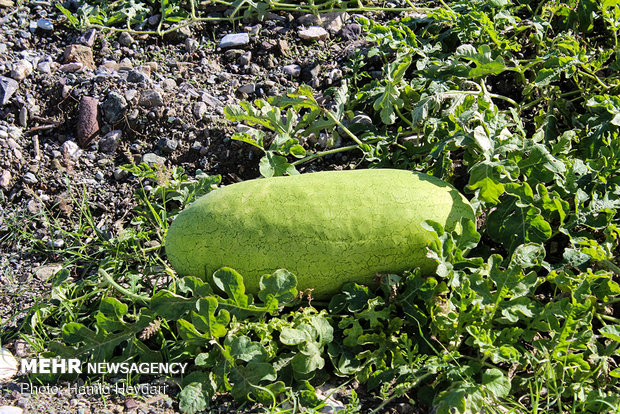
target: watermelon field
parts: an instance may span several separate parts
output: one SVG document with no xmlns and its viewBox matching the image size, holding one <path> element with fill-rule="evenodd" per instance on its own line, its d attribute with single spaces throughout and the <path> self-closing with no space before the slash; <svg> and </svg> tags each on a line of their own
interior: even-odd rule
<svg viewBox="0 0 620 414">
<path fill-rule="evenodd" d="M 113 158 L 125 177 L 131 200 L 114 226 L 104 220 L 88 192 L 74 189 L 72 214 L 50 201 L 34 216 L 2 211 L 0 249 L 20 249 L 56 266 L 34 301 L 2 317 L 1 343 L 27 343 L 28 357 L 77 358 L 86 362 L 188 363 L 184 375 L 162 377 L 170 402 L 166 412 L 355 413 L 620 413 L 620 0 L 568 0 L 344 1 L 160 0 L 82 1 L 54 4 L 68 33 L 94 28 L 112 38 L 123 32 L 150 43 L 186 28 L 202 32 L 225 26 L 233 33 L 280 16 L 325 15 L 346 11 L 349 23 L 362 30 L 353 41 L 342 41 L 343 31 L 306 44 L 337 64 L 338 75 L 321 82 L 305 81 L 274 94 L 235 94 L 209 122 L 223 131 L 221 154 L 243 154 L 225 172 L 182 156 L 154 163 L 117 151 Z M 118 376 L 30 374 L 12 380 L 36 384 L 119 382 L 130 385 L 156 379 L 136 373 Z M 145 111 L 141 139 L 157 141 Z M 140 24 L 156 13 L 160 20 L 154 27 Z M 41 231 L 63 245 L 38 241 Z M 216 35 L 204 53 L 219 51 Z M 191 153 L 189 139 L 175 151 Z M 342 44 L 337 61 L 328 49 Z"/>
</svg>

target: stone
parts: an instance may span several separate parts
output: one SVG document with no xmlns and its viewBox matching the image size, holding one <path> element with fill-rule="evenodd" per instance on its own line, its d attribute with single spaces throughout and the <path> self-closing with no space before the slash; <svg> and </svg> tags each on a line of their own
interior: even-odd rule
<svg viewBox="0 0 620 414">
<path fill-rule="evenodd" d="M 208 108 L 205 102 L 200 101 L 195 104 L 193 108 L 193 112 L 194 116 L 198 119 L 201 119 L 206 113 Z"/>
<path fill-rule="evenodd" d="M 125 179 L 129 176 L 129 172 L 118 167 L 114 170 L 113 176 L 116 181 L 121 181 Z"/>
<path fill-rule="evenodd" d="M 161 16 L 160 14 L 155 14 L 157 15 L 150 16 L 148 19 L 148 24 L 152 26 L 154 26 L 158 24 L 160 20 Z"/>
<path fill-rule="evenodd" d="M 193 53 L 197 50 L 199 45 L 198 41 L 192 38 L 186 38 L 185 41 L 184 45 L 187 52 L 189 53 Z"/>
<path fill-rule="evenodd" d="M 245 66 L 249 64 L 251 60 L 252 56 L 252 52 L 249 51 L 245 53 L 238 58 L 238 63 L 243 66 Z"/>
<path fill-rule="evenodd" d="M 10 99 L 15 92 L 18 88 L 18 82 L 13 79 L 8 77 L 0 76 L 0 105 L 4 105 L 9 102 Z"/>
<path fill-rule="evenodd" d="M 95 68 L 92 49 L 87 46 L 79 44 L 73 44 L 66 47 L 63 54 L 65 64 L 74 63 L 80 63 L 84 66 L 90 69 L 94 70 Z"/>
<path fill-rule="evenodd" d="M 162 106 L 164 103 L 162 95 L 156 90 L 152 89 L 142 91 L 139 103 L 139 105 L 148 108 Z"/>
<path fill-rule="evenodd" d="M 79 62 L 71 62 L 73 63 L 69 63 L 61 65 L 58 69 L 62 72 L 69 73 L 74 73 L 79 71 L 83 69 L 85 66 L 83 63 Z"/>
<path fill-rule="evenodd" d="M 48 265 L 44 265 L 37 268 L 34 272 L 35 277 L 44 282 L 48 281 L 52 277 L 59 271 L 61 270 L 63 266 L 59 264 L 52 264 Z"/>
<path fill-rule="evenodd" d="M 44 60 L 45 61 L 40 61 L 37 65 L 37 70 L 42 73 L 47 73 L 47 74 L 51 73 L 51 62 Z"/>
<path fill-rule="evenodd" d="M 282 68 L 283 73 L 287 75 L 295 78 L 299 76 L 301 72 L 301 66 L 300 66 L 296 64 L 289 64 L 291 65 L 287 65 Z"/>
<path fill-rule="evenodd" d="M 13 64 L 11 72 L 11 78 L 17 81 L 21 81 L 30 75 L 33 71 L 33 64 L 28 61 L 23 59 Z"/>
<path fill-rule="evenodd" d="M 322 27 L 318 26 L 311 26 L 307 29 L 298 31 L 298 35 L 301 39 L 311 41 L 318 41 L 327 39 L 329 37 L 329 33 Z"/>
<path fill-rule="evenodd" d="M 80 101 L 76 135 L 78 143 L 82 148 L 88 146 L 99 133 L 98 110 L 98 100 L 95 98 L 87 96 L 83 96 Z"/>
<path fill-rule="evenodd" d="M 176 82 L 174 79 L 166 78 L 160 82 L 161 87 L 165 90 L 169 91 L 175 89 L 177 86 Z"/>
<path fill-rule="evenodd" d="M 11 175 L 10 171 L 8 170 L 3 170 L 0 176 L 0 187 L 1 187 L 7 190 L 10 189 Z"/>
<path fill-rule="evenodd" d="M 4 348 L 0 348 L 0 380 L 5 381 L 10 379 L 16 375 L 18 367 L 18 362 L 10 351 Z"/>
<path fill-rule="evenodd" d="M 226 35 L 222 38 L 220 42 L 219 47 L 223 49 L 236 47 L 240 47 L 245 46 L 249 44 L 249 37 L 248 33 L 236 33 L 234 34 L 230 34 Z"/>
<path fill-rule="evenodd" d="M 23 182 L 27 184 L 35 184 L 39 181 L 38 180 L 35 175 L 31 172 L 27 172 L 23 177 Z"/>
<path fill-rule="evenodd" d="M 100 140 L 98 145 L 99 151 L 106 153 L 114 153 L 118 148 L 120 141 L 122 137 L 122 130 L 113 130 L 108 133 Z"/>
<path fill-rule="evenodd" d="M 163 165 L 165 162 L 165 158 L 157 155 L 153 153 L 147 153 L 142 156 L 142 160 L 141 161 L 152 167 L 156 165 Z"/>
<path fill-rule="evenodd" d="M 176 44 L 184 42 L 187 38 L 192 36 L 191 30 L 189 26 L 184 26 L 180 28 L 167 33 L 164 36 L 164 40 Z"/>
<path fill-rule="evenodd" d="M 79 158 L 81 154 L 81 151 L 79 147 L 75 142 L 71 140 L 68 140 L 63 143 L 62 147 L 62 151 L 65 156 L 70 158 L 75 159 Z"/>
<path fill-rule="evenodd" d="M 351 23 L 346 25 L 342 28 L 341 35 L 344 40 L 351 41 L 357 39 L 361 36 L 362 32 L 362 28 L 360 24 L 358 23 Z"/>
<path fill-rule="evenodd" d="M 130 70 L 127 75 L 127 81 L 130 83 L 147 83 L 150 79 L 148 75 L 143 72 L 139 70 Z"/>
<path fill-rule="evenodd" d="M 343 27 L 344 22 L 348 20 L 349 16 L 347 12 L 343 11 L 336 11 L 334 12 L 329 12 L 321 14 L 321 26 L 328 30 L 328 31 L 332 33 L 336 33 L 340 31 Z"/>
<path fill-rule="evenodd" d="M 88 47 L 92 47 L 93 46 L 96 39 L 97 32 L 96 29 L 92 28 L 86 31 L 80 35 L 76 41 L 76 42 L 80 44 Z"/>
<path fill-rule="evenodd" d="M 53 31 L 54 29 L 53 23 L 49 20 L 45 19 L 39 19 L 36 24 L 39 29 L 47 31 Z"/>
<path fill-rule="evenodd" d="M 128 32 L 122 31 L 118 37 L 118 42 L 122 45 L 127 47 L 131 46 L 131 45 L 134 41 L 133 37 Z"/>
<path fill-rule="evenodd" d="M 20 109 L 19 115 L 18 119 L 19 123 L 22 127 L 26 127 L 27 126 L 28 116 L 28 111 L 26 107 L 25 106 L 21 108 Z"/>
<path fill-rule="evenodd" d="M 127 102 L 124 97 L 120 94 L 116 92 L 110 92 L 104 101 L 102 105 L 102 109 L 103 115 L 104 120 L 109 123 L 114 124 L 118 122 L 124 117 L 127 107 Z"/>
<path fill-rule="evenodd" d="M 171 139 L 165 138 L 159 139 L 158 144 L 157 144 L 161 151 L 167 154 L 174 152 L 178 146 L 178 141 Z"/>
<path fill-rule="evenodd" d="M 202 92 L 200 96 L 201 101 L 212 107 L 216 108 L 220 107 L 221 109 L 224 105 L 223 102 L 217 98 L 205 92 Z"/>
<path fill-rule="evenodd" d="M 314 62 L 304 67 L 301 74 L 302 78 L 305 82 L 309 82 L 313 79 L 317 79 L 321 71 L 321 67 L 319 63 L 318 62 Z"/>
<path fill-rule="evenodd" d="M 256 85 L 252 83 L 247 83 L 249 84 L 242 85 L 242 86 L 238 88 L 238 92 L 244 93 L 248 95 L 255 93 L 256 87 Z"/>
</svg>

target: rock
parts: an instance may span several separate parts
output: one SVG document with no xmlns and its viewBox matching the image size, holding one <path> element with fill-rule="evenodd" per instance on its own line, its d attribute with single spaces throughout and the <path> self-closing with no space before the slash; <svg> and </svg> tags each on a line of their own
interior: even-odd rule
<svg viewBox="0 0 620 414">
<path fill-rule="evenodd" d="M 28 116 L 28 111 L 26 107 L 25 106 L 20 109 L 19 116 L 18 121 L 19 119 L 19 123 L 22 127 L 26 127 L 27 126 Z"/>
<path fill-rule="evenodd" d="M 201 119 L 206 113 L 208 108 L 207 107 L 206 103 L 201 101 L 202 102 L 198 102 L 194 105 L 193 112 L 194 116 L 198 119 Z"/>
<path fill-rule="evenodd" d="M 127 81 L 131 83 L 147 83 L 151 80 L 150 79 L 147 74 L 139 70 L 130 70 L 127 75 Z"/>
<path fill-rule="evenodd" d="M 40 61 L 37 65 L 37 70 L 42 73 L 51 73 L 51 62 L 44 60 L 45 61 Z"/>
<path fill-rule="evenodd" d="M 102 105 L 103 117 L 105 121 L 109 123 L 114 124 L 118 122 L 124 117 L 127 107 L 127 102 L 123 96 L 116 92 L 110 92 L 106 98 Z"/>
<path fill-rule="evenodd" d="M 131 45 L 134 41 L 133 37 L 127 32 L 123 31 L 124 32 L 121 32 L 118 38 L 118 42 L 122 45 L 128 47 L 132 46 Z"/>
<path fill-rule="evenodd" d="M 79 147 L 75 142 L 71 140 L 68 140 L 63 143 L 62 147 L 62 151 L 63 155 L 67 158 L 68 157 L 74 159 L 76 159 L 80 157 L 81 153 L 81 151 Z"/>
<path fill-rule="evenodd" d="M 334 33 L 339 32 L 342 28 L 344 23 L 349 17 L 348 13 L 344 11 L 335 11 L 321 14 L 321 26 L 328 30 L 329 32 Z"/>
<path fill-rule="evenodd" d="M 171 139 L 165 138 L 159 139 L 158 144 L 157 144 L 161 151 L 167 154 L 174 152 L 178 146 L 178 141 Z"/>
<path fill-rule="evenodd" d="M 23 414 L 23 409 L 18 407 L 10 406 L 0 406 L 0 414 Z"/>
<path fill-rule="evenodd" d="M 98 110 L 98 100 L 95 98 L 87 96 L 83 96 L 80 101 L 79 106 L 79 112 L 76 133 L 78 144 L 82 147 L 87 147 L 99 133 Z"/>
<path fill-rule="evenodd" d="M 324 40 L 329 37 L 329 33 L 323 28 L 319 26 L 311 26 L 307 29 L 298 31 L 298 35 L 302 40 L 314 41 Z"/>
<path fill-rule="evenodd" d="M 106 153 L 112 153 L 116 152 L 120 141 L 122 137 L 122 130 L 113 130 L 106 134 L 99 142 L 99 151 Z"/>
<path fill-rule="evenodd" d="M 23 177 L 23 181 L 24 183 L 32 185 L 37 183 L 38 181 L 38 180 L 35 175 L 31 172 L 27 172 Z"/>
<path fill-rule="evenodd" d="M 205 92 L 203 92 L 200 97 L 201 101 L 212 107 L 217 108 L 222 108 L 224 105 L 221 100 Z"/>
<path fill-rule="evenodd" d="M 248 33 L 237 33 L 233 34 L 229 34 L 223 37 L 220 42 L 219 47 L 223 49 L 236 47 L 240 47 L 245 46 L 249 44 L 249 37 Z"/>
<path fill-rule="evenodd" d="M 52 22 L 50 20 L 44 19 L 39 19 L 37 22 L 37 27 L 42 30 L 49 31 L 53 31 L 54 27 Z"/>
<path fill-rule="evenodd" d="M 5 188 L 3 189 L 9 190 L 10 188 L 11 174 L 9 170 L 3 170 L 0 176 L 0 187 Z"/>
<path fill-rule="evenodd" d="M 11 73 L 11 78 L 17 81 L 21 81 L 27 77 L 33 72 L 33 68 L 32 64 L 28 61 L 23 59 L 15 63 L 12 68 Z"/>
<path fill-rule="evenodd" d="M 189 53 L 193 53 L 197 50 L 199 45 L 198 41 L 192 38 L 186 38 L 185 41 L 184 45 L 187 52 Z"/>
<path fill-rule="evenodd" d="M 252 56 L 252 52 L 248 51 L 238 58 L 238 63 L 243 66 L 245 66 L 249 64 L 251 60 Z"/>
<path fill-rule="evenodd" d="M 166 33 L 164 36 L 164 40 L 173 43 L 180 43 L 184 42 L 187 38 L 192 36 L 191 30 L 189 26 L 184 26 L 180 28 L 171 32 Z"/>
<path fill-rule="evenodd" d="M 62 265 L 58 264 L 53 264 L 49 265 L 44 265 L 39 267 L 34 271 L 35 277 L 44 282 L 49 280 L 52 277 L 59 271 L 62 269 Z"/>
<path fill-rule="evenodd" d="M 299 76 L 301 72 L 301 66 L 300 66 L 296 64 L 290 64 L 292 65 L 287 65 L 282 68 L 283 73 L 287 75 L 295 78 Z"/>
<path fill-rule="evenodd" d="M 79 44 L 92 48 L 96 39 L 97 32 L 96 29 L 92 28 L 86 31 L 80 35 L 76 41 Z"/>
<path fill-rule="evenodd" d="M 94 70 L 95 68 L 92 49 L 87 46 L 79 44 L 73 44 L 66 47 L 64 51 L 64 63 L 80 63 L 84 66 L 90 69 Z"/>
<path fill-rule="evenodd" d="M 362 28 L 360 24 L 358 23 L 351 23 L 346 25 L 342 28 L 341 35 L 344 40 L 348 40 L 349 41 L 357 39 L 361 36 L 362 32 Z"/>
<path fill-rule="evenodd" d="M 299 25 L 306 26 L 317 26 L 321 25 L 321 18 L 319 15 L 311 14 L 305 14 L 297 18 L 297 21 Z"/>
<path fill-rule="evenodd" d="M 18 87 L 18 82 L 11 78 L 0 76 L 0 105 L 4 105 L 9 102 L 10 99 L 17 89 Z"/>
<path fill-rule="evenodd" d="M 118 167 L 114 170 L 113 176 L 116 181 L 121 181 L 125 179 L 129 176 L 129 172 Z"/>
<path fill-rule="evenodd" d="M 160 20 L 161 16 L 162 15 L 157 14 L 156 15 L 150 16 L 148 19 L 148 24 L 152 26 L 154 26 L 158 24 Z"/>
<path fill-rule="evenodd" d="M 79 62 L 71 62 L 73 63 L 69 63 L 61 65 L 58 69 L 62 72 L 68 73 L 72 73 L 77 72 L 83 69 L 85 66 L 83 63 Z"/>
<path fill-rule="evenodd" d="M 302 68 L 301 76 L 303 81 L 307 82 L 311 81 L 313 79 L 317 79 L 321 71 L 321 67 L 319 63 L 318 62 L 314 62 Z"/>
<path fill-rule="evenodd" d="M 164 103 L 162 95 L 156 90 L 150 89 L 151 90 L 146 90 L 141 93 L 141 96 L 139 101 L 139 105 L 148 108 L 162 106 Z"/>
<path fill-rule="evenodd" d="M 256 85 L 252 83 L 250 83 L 248 84 L 242 85 L 242 86 L 238 88 L 238 92 L 244 93 L 248 95 L 254 94 L 256 89 Z"/>
<path fill-rule="evenodd" d="M 129 89 L 125 91 L 125 99 L 129 102 L 133 101 L 136 97 L 138 93 L 139 92 L 135 89 Z"/>
<path fill-rule="evenodd" d="M 147 153 L 142 156 L 142 160 L 141 161 L 147 164 L 152 167 L 156 165 L 163 165 L 165 162 L 165 158 L 157 155 L 153 153 Z"/>
<path fill-rule="evenodd" d="M 174 79 L 166 78 L 160 82 L 160 85 L 164 90 L 169 91 L 174 89 L 178 86 L 177 85 Z"/>
</svg>

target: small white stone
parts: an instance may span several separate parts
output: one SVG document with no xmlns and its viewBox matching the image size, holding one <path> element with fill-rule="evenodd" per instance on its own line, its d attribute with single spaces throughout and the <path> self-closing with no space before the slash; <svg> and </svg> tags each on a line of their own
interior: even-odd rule
<svg viewBox="0 0 620 414">
<path fill-rule="evenodd" d="M 23 410 L 21 408 L 12 406 L 0 406 L 0 414 L 23 414 Z"/>
<path fill-rule="evenodd" d="M 24 79 L 30 75 L 33 71 L 33 66 L 28 60 L 22 59 L 14 64 L 11 73 L 11 77 L 16 80 L 20 81 Z"/>
<path fill-rule="evenodd" d="M 18 362 L 17 361 L 10 351 L 4 348 L 1 348 L 0 353 L 0 380 L 6 380 L 10 379 L 16 375 L 18 366 Z"/>
<path fill-rule="evenodd" d="M 77 143 L 73 142 L 75 141 L 68 140 L 63 143 L 62 148 L 63 153 L 74 159 L 76 159 L 80 157 L 81 153 L 81 151 Z"/>
<path fill-rule="evenodd" d="M 325 40 L 329 37 L 329 33 L 323 28 L 319 26 L 310 26 L 308 29 L 302 30 L 297 33 L 301 39 L 313 41 Z"/>
</svg>

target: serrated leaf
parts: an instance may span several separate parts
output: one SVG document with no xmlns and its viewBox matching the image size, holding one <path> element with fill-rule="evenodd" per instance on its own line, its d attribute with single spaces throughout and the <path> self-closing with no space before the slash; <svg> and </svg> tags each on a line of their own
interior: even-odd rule
<svg viewBox="0 0 620 414">
<path fill-rule="evenodd" d="M 179 410 L 184 413 L 189 414 L 194 414 L 207 408 L 207 400 L 201 383 L 197 382 L 194 382 L 187 385 L 180 391 L 178 396 L 179 400 Z"/>
<path fill-rule="evenodd" d="M 222 308 L 216 318 L 215 312 L 218 306 L 218 302 L 216 298 L 212 297 L 208 297 L 199 299 L 196 305 L 197 311 L 192 312 L 192 322 L 196 328 L 213 338 L 217 338 L 226 335 L 227 331 L 226 327 L 230 320 L 229 312 Z"/>
<path fill-rule="evenodd" d="M 150 305 L 151 310 L 165 319 L 170 320 L 176 320 L 182 317 L 182 316 L 196 307 L 196 299 L 192 298 L 186 298 L 175 294 L 167 290 L 161 290 L 154 295 L 151 300 Z"/>
<path fill-rule="evenodd" d="M 231 391 L 232 396 L 239 401 L 243 401 L 248 399 L 250 394 L 255 390 L 255 386 L 260 385 L 261 382 L 275 382 L 277 377 L 275 370 L 271 364 L 263 362 L 251 362 L 244 366 L 238 366 L 231 370 L 230 378 L 234 385 Z"/>
<path fill-rule="evenodd" d="M 298 292 L 296 288 L 297 284 L 297 278 L 291 273 L 284 269 L 279 269 L 270 275 L 263 275 L 260 280 L 259 285 L 260 289 L 258 296 L 265 305 L 271 300 L 277 301 L 276 305 L 281 304 L 285 304 L 291 301 L 297 297 Z"/>
<path fill-rule="evenodd" d="M 245 287 L 242 276 L 238 272 L 231 268 L 227 267 L 224 267 L 213 273 L 213 280 L 215 284 L 221 291 L 225 292 L 229 299 L 236 305 L 242 307 L 247 307 L 249 303 L 248 297 L 245 293 Z"/>
</svg>

